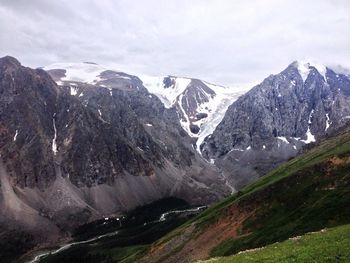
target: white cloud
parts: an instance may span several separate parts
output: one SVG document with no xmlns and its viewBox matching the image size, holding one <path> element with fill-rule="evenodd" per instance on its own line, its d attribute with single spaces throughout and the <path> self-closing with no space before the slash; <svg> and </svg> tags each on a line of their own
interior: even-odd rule
<svg viewBox="0 0 350 263">
<path fill-rule="evenodd" d="M 23 64 L 35 67 L 57 62 L 90 61 L 108 65 L 112 64 L 127 72 L 144 73 L 155 75 L 171 74 L 201 78 L 215 83 L 227 85 L 261 80 L 270 74 L 279 72 L 295 59 L 309 59 L 327 64 L 335 64 L 350 68 L 350 2 L 346 0 L 281 1 L 273 0 L 266 1 L 198 0 L 175 0 L 161 1 L 149 0 L 127 1 L 95 0 L 57 1 L 35 0 L 31 1 L 19 0 L 2 0 L 0 4 L 0 55 L 11 55 L 17 57 Z"/>
</svg>

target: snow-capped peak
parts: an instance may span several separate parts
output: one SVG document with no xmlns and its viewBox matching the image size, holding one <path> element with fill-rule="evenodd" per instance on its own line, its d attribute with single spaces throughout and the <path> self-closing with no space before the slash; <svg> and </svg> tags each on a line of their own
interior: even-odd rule
<svg viewBox="0 0 350 263">
<path fill-rule="evenodd" d="M 309 74 L 311 69 L 310 67 L 314 67 L 323 77 L 326 82 L 326 73 L 327 69 L 326 66 L 323 65 L 318 63 L 313 62 L 301 61 L 297 61 L 297 68 L 303 80 L 303 82 L 305 82 Z"/>
<path fill-rule="evenodd" d="M 65 70 L 65 77 L 61 78 L 61 81 L 73 81 L 86 83 L 90 84 L 94 84 L 100 80 L 99 75 L 104 71 L 108 69 L 104 67 L 94 63 L 88 63 L 84 62 L 82 63 L 55 63 L 48 66 L 44 67 L 45 70 L 62 69 Z"/>
</svg>

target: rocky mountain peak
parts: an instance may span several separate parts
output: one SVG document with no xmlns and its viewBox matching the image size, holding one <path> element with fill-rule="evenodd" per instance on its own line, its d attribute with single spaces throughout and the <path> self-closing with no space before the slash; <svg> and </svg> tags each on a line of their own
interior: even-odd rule
<svg viewBox="0 0 350 263">
<path fill-rule="evenodd" d="M 8 74 L 12 74 L 12 72 L 20 68 L 21 66 L 20 62 L 18 60 L 13 57 L 9 56 L 5 56 L 5 57 L 0 58 L 0 72 L 3 77 L 5 73 Z"/>
<path fill-rule="evenodd" d="M 315 63 L 294 62 L 278 74 L 269 76 L 261 83 L 242 96 L 229 107 L 222 121 L 216 128 L 212 135 L 207 137 L 201 147 L 203 156 L 210 160 L 215 160 L 216 164 L 225 168 L 236 182 L 236 186 L 246 183 L 248 178 L 255 178 L 265 173 L 279 163 L 295 155 L 305 145 L 316 141 L 327 133 L 344 125 L 350 117 L 350 98 L 349 94 L 350 80 L 345 74 L 337 74 L 330 69 Z M 275 160 L 273 165 L 266 160 Z"/>
<path fill-rule="evenodd" d="M 6 57 L 1 57 L 0 60 L 0 65 L 3 67 L 17 67 L 21 66 L 20 62 L 15 58 L 11 56 L 4 56 Z"/>
</svg>

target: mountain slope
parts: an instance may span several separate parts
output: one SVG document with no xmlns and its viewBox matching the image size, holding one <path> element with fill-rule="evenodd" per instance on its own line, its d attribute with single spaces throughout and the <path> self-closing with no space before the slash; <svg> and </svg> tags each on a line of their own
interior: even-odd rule
<svg viewBox="0 0 350 263">
<path fill-rule="evenodd" d="M 326 227 L 330 227 L 350 223 L 349 207 L 350 201 L 350 128 L 348 127 L 334 137 L 322 141 L 319 145 L 300 156 L 279 167 L 253 184 L 249 185 L 233 196 L 210 208 L 197 217 L 166 236 L 154 244 L 142 262 L 178 262 L 181 257 L 181 262 L 191 262 L 209 257 L 225 256 L 234 254 L 244 250 L 261 247 L 312 231 L 318 231 Z"/>
<path fill-rule="evenodd" d="M 229 105 L 249 89 L 246 87 L 240 87 L 230 88 L 211 84 L 207 82 L 197 79 L 173 76 L 159 77 L 154 77 L 146 75 L 133 76 L 89 62 L 83 63 L 57 63 L 45 67 L 45 70 L 49 71 L 51 75 L 59 85 L 68 85 L 72 84 L 71 93 L 77 96 L 74 84 L 78 83 L 82 83 L 109 88 L 117 82 L 121 82 L 128 83 L 129 80 L 139 78 L 142 82 L 135 86 L 139 89 L 144 86 L 149 92 L 159 98 L 165 108 L 175 110 L 181 126 L 187 133 L 191 137 L 195 138 L 198 152 L 200 153 L 199 146 L 203 141 L 205 137 L 212 133 L 223 117 Z"/>
<path fill-rule="evenodd" d="M 31 241 L 29 247 L 37 243 L 55 242 L 77 226 L 86 222 L 112 214 L 118 214 L 137 206 L 168 196 L 178 196 L 192 204 L 205 204 L 221 198 L 230 191 L 224 179 L 217 173 L 216 169 L 203 160 L 192 147 L 192 140 L 180 126 L 175 111 L 166 109 L 158 98 L 149 93 L 137 77 L 118 72 L 102 71 L 96 65 L 84 63 L 85 75 L 81 75 L 81 69 L 72 72 L 61 69 L 52 69 L 49 74 L 60 83 L 59 87 L 44 70 L 23 67 L 16 59 L 9 57 L 0 58 L 0 174 L 1 178 L 0 197 L 0 208 L 7 213 L 0 214 L 1 234 L 5 236 L 13 231 L 21 231 L 28 234 Z M 96 69 L 99 73 L 99 79 L 92 78 L 82 82 L 92 71 L 94 76 Z"/>
<path fill-rule="evenodd" d="M 198 79 L 171 76 L 163 77 L 158 77 L 140 76 L 143 82 L 148 91 L 157 96 L 167 108 L 172 108 L 176 109 L 181 125 L 186 132 L 192 137 L 197 138 L 196 145 L 197 151 L 200 153 L 199 147 L 205 138 L 213 132 L 222 119 L 229 105 L 248 90 L 246 87 L 232 87 L 232 88 L 215 85 L 209 83 Z"/>
<path fill-rule="evenodd" d="M 259 262 L 337 262 L 335 261 L 346 262 L 350 257 L 350 224 L 346 225 L 322 230 L 318 232 L 307 233 L 307 234 L 300 236 L 296 236 L 280 243 L 279 242 L 260 248 L 243 251 L 240 253 L 234 256 L 218 258 L 198 262 L 207 263 L 213 262 L 220 263 Z"/>
<path fill-rule="evenodd" d="M 277 165 L 296 155 L 305 144 L 313 143 L 326 134 L 343 126 L 350 117 L 350 79 L 347 75 L 339 74 L 328 68 L 315 64 L 294 62 L 279 74 L 270 76 L 261 83 L 242 96 L 229 107 L 222 121 L 216 128 L 212 135 L 207 137 L 201 147 L 202 155 L 209 160 L 215 158 L 215 164 L 223 170 L 237 190 L 241 187 L 263 175 Z"/>
</svg>

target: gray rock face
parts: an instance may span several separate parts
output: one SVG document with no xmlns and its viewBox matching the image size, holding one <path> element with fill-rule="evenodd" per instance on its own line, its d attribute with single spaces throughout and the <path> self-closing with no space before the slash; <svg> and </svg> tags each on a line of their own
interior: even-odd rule
<svg viewBox="0 0 350 263">
<path fill-rule="evenodd" d="M 166 109 L 159 99 L 149 93 L 138 78 L 121 72 L 103 71 L 95 82 L 64 80 L 67 73 L 65 69 L 57 69 L 46 72 L 40 68 L 35 70 L 21 66 L 18 61 L 10 57 L 0 59 L 0 188 L 0 209 L 8 212 L 0 214 L 0 222 L 14 228 L 19 226 L 41 238 L 39 242 L 60 236 L 61 231 L 68 231 L 80 224 L 109 214 L 118 213 L 163 197 L 174 196 L 182 198 L 193 204 L 209 203 L 219 199 L 230 192 L 224 179 L 215 168 L 200 158 L 192 146 L 194 142 L 181 127 L 175 109 Z M 53 79 L 61 85 L 56 84 Z"/>
<path fill-rule="evenodd" d="M 229 107 L 224 118 L 211 136 L 207 137 L 201 147 L 203 156 L 208 159 L 215 159 L 215 164 L 222 168 L 238 189 L 242 186 L 264 174 L 280 163 L 296 155 L 298 151 L 303 145 L 313 142 L 328 133 L 344 125 L 350 117 L 350 80 L 348 76 L 336 73 L 329 68 L 317 67 L 311 65 L 294 62 L 279 74 L 270 76 L 261 83 L 242 96 Z"/>
<path fill-rule="evenodd" d="M 176 112 L 181 125 L 188 135 L 197 139 L 196 144 L 196 149 L 199 149 L 199 145 L 207 135 L 211 134 L 223 117 L 225 112 L 230 104 L 247 90 L 241 87 L 237 88 L 224 87 L 212 84 L 201 80 L 181 77 L 169 76 L 162 78 L 142 76 L 144 84 L 148 91 L 155 95 L 164 103 L 165 107 L 174 109 Z"/>
</svg>

